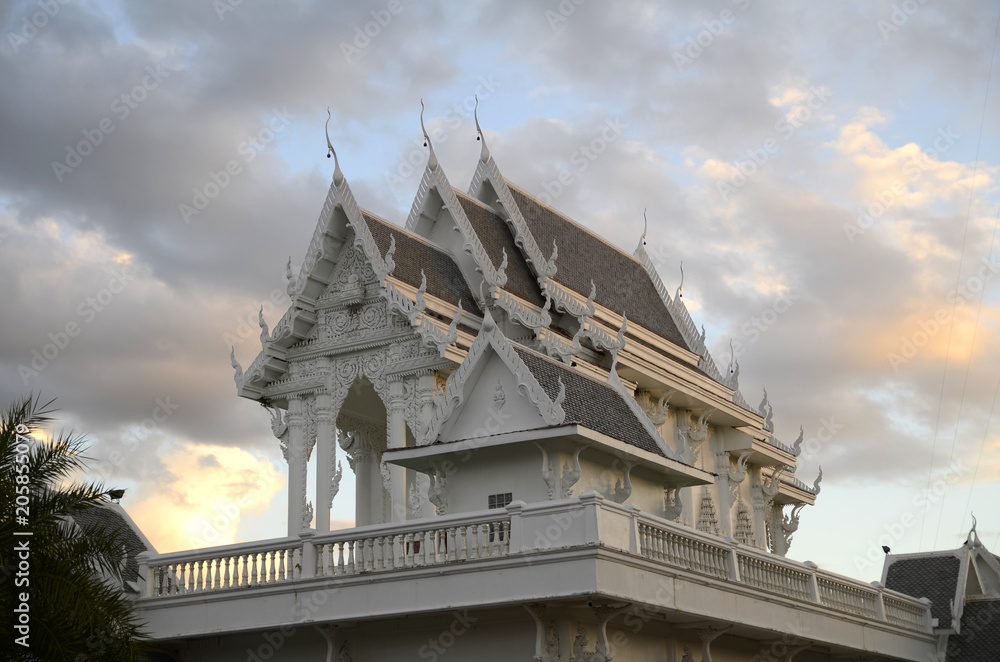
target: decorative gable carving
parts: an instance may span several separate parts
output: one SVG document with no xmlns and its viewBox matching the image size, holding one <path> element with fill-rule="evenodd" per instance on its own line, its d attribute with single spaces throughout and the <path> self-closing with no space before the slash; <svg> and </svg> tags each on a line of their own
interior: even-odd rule
<svg viewBox="0 0 1000 662">
<path fill-rule="evenodd" d="M 547 425 L 560 425 L 566 417 L 561 404 L 565 398 L 565 387 L 560 379 L 560 391 L 554 400 L 549 397 L 506 338 L 500 332 L 491 314 L 487 311 L 484 317 L 482 329 L 461 365 L 447 379 L 442 405 L 437 409 L 430 425 L 427 443 L 437 438 L 445 424 L 466 398 L 466 388 L 477 367 L 490 350 L 500 358 L 514 377 L 517 384 L 517 391 L 531 402 Z"/>
</svg>

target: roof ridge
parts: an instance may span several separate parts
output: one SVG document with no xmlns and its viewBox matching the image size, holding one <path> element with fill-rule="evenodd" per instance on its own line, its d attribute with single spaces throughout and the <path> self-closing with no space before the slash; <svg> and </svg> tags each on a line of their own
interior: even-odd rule
<svg viewBox="0 0 1000 662">
<path fill-rule="evenodd" d="M 565 221 L 585 232 L 619 253 L 640 265 L 643 266 L 641 262 L 636 257 L 610 242 L 600 235 L 557 209 L 547 204 L 542 202 L 537 198 L 509 180 L 505 178 L 505 182 L 507 186 L 514 189 L 540 206 L 551 212 Z"/>
</svg>

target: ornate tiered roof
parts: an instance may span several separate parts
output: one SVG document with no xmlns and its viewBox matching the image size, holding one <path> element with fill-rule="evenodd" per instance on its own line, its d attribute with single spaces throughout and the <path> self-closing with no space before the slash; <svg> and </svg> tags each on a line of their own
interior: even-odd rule
<svg viewBox="0 0 1000 662">
<path fill-rule="evenodd" d="M 588 453 L 592 463 L 621 462 L 607 497 L 629 499 L 631 468 L 671 489 L 714 482 L 722 534 L 732 536 L 735 504 L 743 503 L 744 538 L 784 553 L 798 522 L 798 510 L 782 519 L 782 508 L 813 503 L 818 491 L 793 477 L 800 441 L 791 446 L 775 439 L 767 397 L 758 408 L 749 406 L 739 390 L 739 365 L 734 361 L 722 374 L 687 309 L 679 289 L 671 296 L 644 249 L 645 231 L 634 254 L 627 253 L 505 179 L 485 145 L 467 193 L 451 186 L 427 136 L 429 157 L 404 228 L 360 207 L 336 159 L 332 184 L 297 276 L 288 268 L 289 309 L 272 330 L 261 320 L 261 353 L 245 371 L 232 356 L 238 393 L 270 407 L 280 430 L 296 429 L 306 453 L 317 443 L 320 418 L 342 425 L 345 407 L 386 431 L 374 446 L 377 459 L 431 475 L 437 471 L 427 458 L 449 453 L 440 447 L 478 437 L 497 437 L 499 432 L 455 425 L 465 404 L 487 365 L 502 366 L 509 384 L 534 407 L 502 433 L 536 431 L 535 439 L 564 439 L 559 451 L 577 458 L 579 444 L 595 444 Z M 290 455 L 297 481 L 290 487 L 289 523 L 308 515 L 304 461 Z M 333 451 L 328 430 L 320 443 L 318 490 L 330 481 Z M 395 489 L 413 477 L 392 476 L 382 473 L 387 491 Z M 351 396 L 359 382 L 372 385 L 378 397 Z M 393 495 L 393 508 L 404 499 L 404 491 Z M 485 408 L 470 414 L 482 419 Z M 697 514 L 683 515 L 693 524 Z"/>
</svg>

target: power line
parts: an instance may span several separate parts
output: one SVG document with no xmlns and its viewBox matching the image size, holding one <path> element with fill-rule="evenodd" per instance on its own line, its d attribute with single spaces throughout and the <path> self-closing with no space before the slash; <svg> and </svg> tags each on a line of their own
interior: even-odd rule
<svg viewBox="0 0 1000 662">
<path fill-rule="evenodd" d="M 969 511 L 973 493 L 977 481 L 979 468 L 989 433 L 990 426 L 1000 391 L 1000 379 L 998 379 L 986 426 L 984 433 L 975 467 L 974 473 L 967 500 L 963 512 L 963 525 L 964 523 L 964 513 Z M 997 227 L 1000 222 L 1000 205 L 998 205 L 997 214 L 994 225 L 990 253 L 990 259 L 992 259 L 993 250 L 996 240 L 996 233 Z M 958 534 L 961 537 L 962 531 L 961 525 Z M 980 301 L 980 310 L 982 303 L 982 298 Z M 971 351 L 970 353 L 970 365 L 971 363 Z M 978 315 L 977 317 L 977 327 L 978 325 Z M 944 503 L 941 505 L 943 510 Z"/>
<path fill-rule="evenodd" d="M 969 226 L 971 218 L 971 211 L 974 198 L 975 184 L 978 169 L 982 137 L 984 127 L 998 33 L 1000 35 L 1000 12 L 998 12 L 997 22 L 988 70 L 988 74 L 974 164 L 974 171 L 970 191 L 970 195 L 965 226 L 963 233 L 962 252 L 959 260 L 956 281 L 956 288 L 961 284 L 961 276 L 967 244 Z M 946 380 L 950 357 L 950 351 L 956 323 L 958 300 L 957 296 L 954 301 L 941 385 L 932 446 L 931 462 L 928 471 L 926 490 L 929 493 L 933 472 Z M 962 407 L 964 403 L 965 387 L 964 385 L 960 402 L 959 419 L 956 423 L 956 427 L 949 459 L 949 466 L 953 459 L 955 443 L 957 439 Z M 922 518 L 918 549 L 921 549 L 927 515 L 926 508 Z M 934 546 L 936 546 L 940 523 L 944 510 L 943 500 L 935 532 Z M 965 376 L 967 384 L 968 369 Z M 946 486 L 945 499 L 947 494 Z"/>
</svg>

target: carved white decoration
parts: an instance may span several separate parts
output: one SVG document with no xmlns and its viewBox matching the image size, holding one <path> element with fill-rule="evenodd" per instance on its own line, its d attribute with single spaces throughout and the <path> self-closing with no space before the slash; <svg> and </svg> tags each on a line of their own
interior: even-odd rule
<svg viewBox="0 0 1000 662">
<path fill-rule="evenodd" d="M 625 463 L 625 467 L 623 473 L 623 478 L 618 478 L 612 492 L 612 500 L 618 503 L 623 503 L 631 496 L 632 490 L 632 485 L 630 477 L 630 472 L 636 463 Z"/>
<path fill-rule="evenodd" d="M 689 446 L 686 439 L 686 431 L 680 425 L 678 416 L 678 424 L 675 428 L 675 437 L 677 446 L 676 451 L 677 455 L 682 458 L 686 458 L 693 466 L 696 463 L 700 452 L 697 446 L 693 445 Z M 688 451 L 690 447 L 691 453 L 688 458 Z"/>
<path fill-rule="evenodd" d="M 775 554 L 785 556 L 789 550 L 792 541 L 793 535 L 798 529 L 800 512 L 806 504 L 801 503 L 792 505 L 792 510 L 788 513 L 784 513 L 782 509 L 775 508 L 768 521 L 767 532 L 767 540 L 770 551 Z"/>
<path fill-rule="evenodd" d="M 438 161 L 430 138 L 424 126 L 423 116 L 425 107 L 421 98 L 420 102 L 421 106 L 420 121 L 421 129 L 423 133 L 425 142 L 424 141 L 424 146 L 429 148 L 428 168 L 436 168 L 438 165 Z"/>
<path fill-rule="evenodd" d="M 506 284 L 507 278 L 505 273 L 506 261 L 506 252 L 501 267 L 495 267 L 474 230 L 452 187 L 435 159 L 433 163 L 429 162 L 424 172 L 405 227 L 409 230 L 415 230 L 429 192 L 435 189 L 463 237 L 463 250 L 473 258 L 477 272 L 481 273 L 492 295 Z"/>
<path fill-rule="evenodd" d="M 582 321 L 592 317 L 596 311 L 594 301 L 596 294 L 596 286 L 591 280 L 591 290 L 585 302 L 581 303 L 572 291 L 551 278 L 544 281 L 543 286 L 543 293 L 552 298 L 556 310 L 564 312 Z"/>
<path fill-rule="evenodd" d="M 392 490 L 392 479 L 390 471 L 384 461 L 379 461 L 378 467 L 382 480 L 384 489 L 386 492 L 391 494 Z"/>
<path fill-rule="evenodd" d="M 419 489 L 416 483 L 410 485 L 408 492 L 408 502 L 410 511 L 408 515 L 410 519 L 419 519 L 423 517 L 422 506 Z"/>
<path fill-rule="evenodd" d="M 719 535 L 719 526 L 717 510 L 711 494 L 707 486 L 703 486 L 701 492 L 700 507 L 696 525 L 697 530 L 716 535 Z"/>
<path fill-rule="evenodd" d="M 811 490 L 814 495 L 818 496 L 820 492 L 820 484 L 822 480 L 823 476 L 823 471 L 820 465 L 816 480 L 815 480 Z"/>
<path fill-rule="evenodd" d="M 749 510 L 741 497 L 736 500 L 736 521 L 734 529 L 734 538 L 739 543 L 751 546 L 755 546 L 756 540 L 753 527 L 753 522 Z"/>
<path fill-rule="evenodd" d="M 572 469 L 568 463 L 564 462 L 561 475 L 562 495 L 563 499 L 572 497 L 572 489 L 579 480 L 581 475 L 581 466 L 579 461 L 579 457 L 582 451 L 592 444 L 588 443 L 577 447 L 574 451 L 572 458 Z"/>
<path fill-rule="evenodd" d="M 663 491 L 664 499 L 664 518 L 670 520 L 676 520 L 683 513 L 683 508 L 682 493 L 680 489 L 671 487 L 664 487 Z"/>
<path fill-rule="evenodd" d="M 696 426 L 689 426 L 688 437 L 696 444 L 700 444 L 707 438 L 708 430 L 708 426 L 707 419 L 718 410 L 713 407 L 701 413 Z"/>
<path fill-rule="evenodd" d="M 526 261 L 538 280 L 540 286 L 544 289 L 546 279 L 552 278 L 556 274 L 555 251 L 551 260 L 545 259 L 528 227 L 526 222 L 492 156 L 487 156 L 486 160 L 480 160 L 469 189 L 469 195 L 475 197 L 484 182 L 489 182 L 498 197 L 498 201 L 506 214 L 505 220 L 512 229 L 515 243 L 523 252 Z M 408 230 L 414 228 L 420 211 L 415 218 L 412 211 L 407 223 Z"/>
<path fill-rule="evenodd" d="M 804 431 L 803 426 L 800 425 L 800 432 L 792 447 L 793 453 L 797 458 L 801 452 L 801 446 L 803 442 L 804 436 Z M 794 467 L 792 467 L 790 471 L 794 472 Z"/>
<path fill-rule="evenodd" d="M 490 154 L 486 144 L 485 137 L 478 120 L 478 95 L 475 95 L 474 118 L 477 134 L 477 141 L 481 141 L 482 145 L 480 159 L 483 162 L 487 162 L 490 158 Z"/>
<path fill-rule="evenodd" d="M 566 365 L 570 365 L 573 359 L 582 349 L 581 341 L 585 330 L 584 325 L 581 324 L 577 331 L 569 342 L 549 328 L 537 329 L 536 336 L 542 349 L 551 357 L 560 360 Z"/>
<path fill-rule="evenodd" d="M 498 355 L 514 376 L 517 383 L 517 390 L 534 405 L 547 425 L 560 425 L 565 419 L 565 413 L 562 406 L 565 396 L 565 385 L 559 380 L 560 390 L 555 399 L 550 399 L 534 376 L 518 355 L 512 344 L 500 333 L 490 312 L 486 310 L 484 317 L 482 329 L 459 367 L 450 374 L 446 383 L 443 401 L 435 413 L 430 425 L 427 440 L 436 439 L 446 421 L 465 398 L 465 386 L 473 371 L 474 367 L 482 358 L 487 348 L 491 348 Z"/>
<path fill-rule="evenodd" d="M 506 403 L 506 396 L 501 382 L 498 378 L 493 397 L 494 408 L 499 412 L 503 410 Z"/>
<path fill-rule="evenodd" d="M 735 462 L 735 470 L 730 465 L 732 459 L 726 451 L 719 453 L 718 456 L 725 456 L 725 474 L 728 479 L 732 499 L 730 503 L 736 503 L 738 499 L 738 494 L 739 486 L 747 476 L 747 464 L 754 451 L 750 450 L 745 450 L 740 452 Z"/>
<path fill-rule="evenodd" d="M 339 492 L 343 472 L 342 469 L 342 463 L 338 461 L 336 465 L 336 469 L 331 479 L 331 487 L 329 501 L 327 508 L 331 508 L 335 498 Z"/>
<path fill-rule="evenodd" d="M 592 343 L 597 350 L 610 352 L 612 356 L 612 366 L 616 364 L 618 351 L 624 348 L 626 344 L 626 336 L 628 319 L 623 315 L 622 323 L 616 336 L 612 337 L 599 324 L 592 320 L 588 319 L 584 325 L 585 329 L 585 335 Z"/>
<path fill-rule="evenodd" d="M 428 500 L 435 508 L 436 514 L 440 516 L 448 514 L 448 506 L 447 478 L 445 473 L 436 467 L 434 473 L 429 475 L 428 493 Z"/>
<path fill-rule="evenodd" d="M 271 417 L 271 428 L 274 435 L 279 441 L 281 452 L 287 463 L 289 460 L 288 435 L 288 417 L 287 412 L 283 415 L 281 410 L 276 407 L 266 407 L 270 413 Z"/>
<path fill-rule="evenodd" d="M 397 312 L 404 317 L 417 332 L 426 346 L 435 348 L 439 356 L 443 356 L 447 348 L 457 340 L 458 332 L 457 328 L 461 318 L 463 310 L 461 300 L 457 305 L 457 311 L 446 331 L 442 331 L 438 325 L 431 318 L 424 314 L 426 303 L 423 296 L 426 288 L 426 278 L 422 273 L 422 280 L 420 288 L 416 291 L 416 302 L 411 301 L 392 283 L 386 282 L 381 291 L 391 310 Z"/>
<path fill-rule="evenodd" d="M 296 292 L 298 284 L 297 279 L 293 271 L 292 264 L 292 257 L 289 256 L 286 266 L 285 274 L 286 278 L 286 292 L 290 297 Z"/>
<path fill-rule="evenodd" d="M 621 396 L 633 414 L 654 441 L 664 456 L 674 460 L 683 461 L 682 457 L 672 449 L 669 446 L 660 434 L 658 429 L 650 420 L 619 377 L 613 365 L 609 373 L 608 382 Z"/>
<path fill-rule="evenodd" d="M 698 635 L 702 643 L 702 662 L 713 662 L 711 647 L 712 642 L 719 637 L 732 629 L 733 625 L 706 628 L 698 631 Z"/>
<path fill-rule="evenodd" d="M 265 321 L 263 315 L 263 307 L 262 304 L 259 311 L 258 320 L 259 326 L 261 330 L 259 338 L 262 346 L 265 348 L 270 341 L 268 326 Z"/>
<path fill-rule="evenodd" d="M 234 347 L 231 346 L 231 352 L 230 356 L 231 360 L 231 364 L 235 372 L 234 376 L 234 380 L 238 388 L 242 386 L 244 379 L 244 373 L 242 368 L 238 361 L 235 358 Z"/>
<path fill-rule="evenodd" d="M 773 415 L 773 407 L 770 405 L 766 388 L 763 388 L 763 399 L 758 409 L 759 413 L 764 417 L 763 429 L 766 431 L 773 432 L 774 428 L 772 419 Z"/>
<path fill-rule="evenodd" d="M 669 400 L 678 392 L 675 390 L 667 390 L 663 394 L 654 404 L 652 394 L 648 391 L 636 391 L 636 399 L 640 406 L 652 423 L 658 427 L 662 426 L 668 418 L 669 406 Z"/>
<path fill-rule="evenodd" d="M 309 530 L 314 514 L 312 501 L 306 501 L 304 494 L 303 496 L 303 505 L 302 530 Z"/>
<path fill-rule="evenodd" d="M 508 318 L 537 333 L 551 325 L 552 321 L 549 311 L 551 304 L 551 297 L 545 297 L 545 303 L 541 309 L 536 310 L 523 302 L 505 290 L 496 291 L 496 304 L 507 313 Z"/>
<path fill-rule="evenodd" d="M 551 500 L 555 499 L 556 485 L 557 476 L 551 465 L 546 449 L 541 443 L 534 442 L 541 452 L 542 456 L 542 461 L 541 474 L 547 488 L 548 499 Z"/>
</svg>

